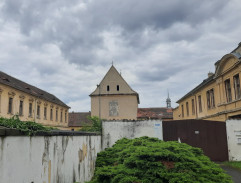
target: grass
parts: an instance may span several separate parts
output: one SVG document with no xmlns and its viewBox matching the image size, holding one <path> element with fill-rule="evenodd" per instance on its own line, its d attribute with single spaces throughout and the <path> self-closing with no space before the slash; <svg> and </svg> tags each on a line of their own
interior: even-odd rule
<svg viewBox="0 0 241 183">
<path fill-rule="evenodd" d="M 225 162 L 224 164 L 232 167 L 240 170 L 241 172 L 241 161 L 231 161 L 229 162 Z"/>
</svg>

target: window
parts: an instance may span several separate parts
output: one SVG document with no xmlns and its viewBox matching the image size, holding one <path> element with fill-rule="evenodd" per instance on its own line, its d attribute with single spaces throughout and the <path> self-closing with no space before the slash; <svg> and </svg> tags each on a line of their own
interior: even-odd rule
<svg viewBox="0 0 241 183">
<path fill-rule="evenodd" d="M 194 99 L 192 99 L 192 115 L 195 115 L 195 108 Z"/>
<path fill-rule="evenodd" d="M 20 100 L 19 109 L 19 116 L 22 116 L 23 114 L 23 102 L 24 101 Z"/>
<path fill-rule="evenodd" d="M 62 121 L 62 112 L 61 110 L 60 121 L 61 123 Z"/>
<path fill-rule="evenodd" d="M 199 108 L 199 112 L 202 112 L 202 108 L 201 95 L 199 95 L 198 98 Z"/>
<path fill-rule="evenodd" d="M 44 118 L 46 121 L 47 117 L 47 107 L 44 107 Z"/>
<path fill-rule="evenodd" d="M 187 101 L 186 103 L 186 111 L 188 117 L 189 115 L 189 105 Z"/>
<path fill-rule="evenodd" d="M 107 91 L 111 90 L 110 89 L 109 85 L 107 85 Z"/>
<path fill-rule="evenodd" d="M 210 90 L 208 90 L 206 94 L 207 98 L 207 108 L 210 109 L 214 107 L 215 107 L 214 92 L 214 90 L 212 89 Z"/>
<path fill-rule="evenodd" d="M 67 112 L 65 112 L 65 124 L 67 121 Z"/>
<path fill-rule="evenodd" d="M 9 99 L 8 112 L 8 113 L 12 114 L 13 110 L 12 112 L 12 108 L 13 98 L 10 97 Z"/>
<path fill-rule="evenodd" d="M 0 114 L 1 112 L 1 94 L 0 96 Z"/>
<path fill-rule="evenodd" d="M 29 103 L 29 117 L 32 117 L 32 103 Z"/>
<path fill-rule="evenodd" d="M 117 85 L 117 91 L 119 91 L 119 85 Z"/>
<path fill-rule="evenodd" d="M 210 104 L 212 108 L 215 107 L 215 102 L 214 93 L 214 89 L 211 89 L 210 92 L 210 101 L 211 99 Z"/>
<path fill-rule="evenodd" d="M 231 102 L 232 100 L 231 90 L 230 79 L 226 79 L 228 80 L 225 80 L 225 86 L 226 96 L 227 102 Z"/>
<path fill-rule="evenodd" d="M 182 107 L 182 117 L 184 117 L 184 108 L 182 104 L 181 109 Z"/>
<path fill-rule="evenodd" d="M 58 121 L 58 110 L 56 108 L 56 121 Z"/>
<path fill-rule="evenodd" d="M 51 107 L 50 112 L 50 120 L 53 120 L 53 109 Z"/>
<path fill-rule="evenodd" d="M 40 105 L 37 105 L 37 118 L 40 119 Z"/>
<path fill-rule="evenodd" d="M 240 87 L 240 83 L 239 74 L 235 75 L 233 78 L 234 84 L 235 98 L 235 99 L 239 99 L 241 96 Z"/>
</svg>

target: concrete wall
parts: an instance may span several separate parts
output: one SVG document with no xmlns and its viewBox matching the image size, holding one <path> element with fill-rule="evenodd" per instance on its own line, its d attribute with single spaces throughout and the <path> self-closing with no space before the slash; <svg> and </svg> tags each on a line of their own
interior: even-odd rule
<svg viewBox="0 0 241 183">
<path fill-rule="evenodd" d="M 34 137 L 22 136 L 10 136 L 0 137 L 0 182 L 9 183 L 65 183 L 82 182 L 90 180 L 93 175 L 97 153 L 101 150 L 101 136 L 92 136 L 86 135 L 84 136 L 38 136 Z"/>
<path fill-rule="evenodd" d="M 147 121 L 135 121 L 131 122 L 117 121 L 106 121 L 102 122 L 103 126 L 102 135 L 102 144 L 103 149 L 110 147 L 118 140 L 124 137 L 129 138 L 135 138 L 143 136 L 156 137 L 162 140 L 163 139 L 162 126 L 162 121 L 158 120 L 151 120 Z"/>
<path fill-rule="evenodd" d="M 232 161 L 241 161 L 241 120 L 228 120 L 226 121 L 227 133 L 228 148 L 229 154 L 229 160 Z"/>
</svg>

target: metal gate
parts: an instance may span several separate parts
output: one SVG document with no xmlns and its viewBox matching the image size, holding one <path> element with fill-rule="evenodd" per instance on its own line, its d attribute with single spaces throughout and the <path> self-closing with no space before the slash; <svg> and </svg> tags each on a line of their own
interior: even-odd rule
<svg viewBox="0 0 241 183">
<path fill-rule="evenodd" d="M 163 121 L 163 141 L 177 141 L 179 140 L 192 146 L 201 148 L 204 152 L 205 155 L 209 157 L 213 161 L 227 161 L 228 159 L 227 134 L 226 136 L 226 126 L 225 122 L 214 121 L 202 120 L 177 120 L 173 121 Z"/>
</svg>

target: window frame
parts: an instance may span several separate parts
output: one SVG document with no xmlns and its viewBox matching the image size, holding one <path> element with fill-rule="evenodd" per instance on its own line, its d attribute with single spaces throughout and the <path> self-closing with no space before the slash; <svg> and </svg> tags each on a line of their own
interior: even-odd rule
<svg viewBox="0 0 241 183">
<path fill-rule="evenodd" d="M 236 100 L 241 98 L 240 82 L 239 74 L 237 74 L 233 76 L 233 84 L 234 88 L 235 98 Z"/>
<path fill-rule="evenodd" d="M 13 97 L 9 97 L 8 106 L 8 114 L 13 114 Z"/>
<path fill-rule="evenodd" d="M 23 100 L 20 100 L 19 105 L 19 116 L 23 116 L 23 108 L 24 104 Z"/>
<path fill-rule="evenodd" d="M 231 83 L 230 79 L 227 79 L 223 82 L 225 83 L 225 87 L 226 99 L 227 103 L 232 102 L 232 94 Z"/>
</svg>

